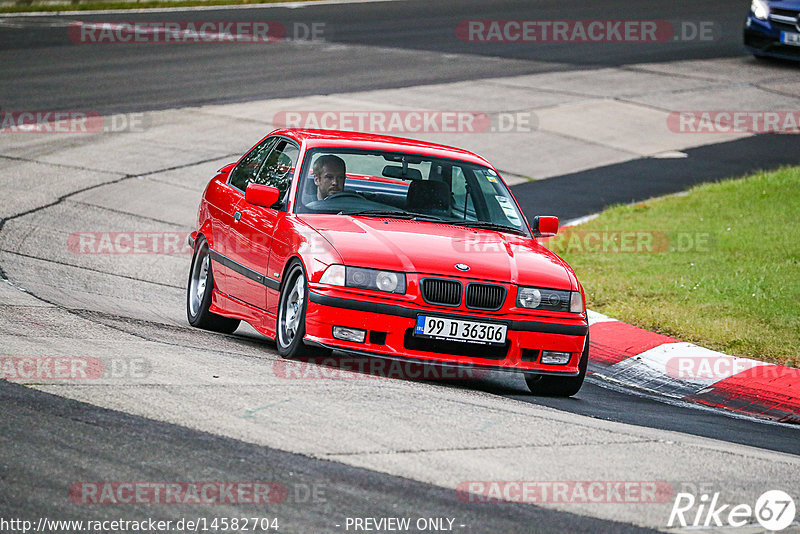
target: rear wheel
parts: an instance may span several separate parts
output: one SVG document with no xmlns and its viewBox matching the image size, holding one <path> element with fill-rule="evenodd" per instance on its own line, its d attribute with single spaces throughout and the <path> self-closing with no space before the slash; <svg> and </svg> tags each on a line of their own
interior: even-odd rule
<svg viewBox="0 0 800 534">
<path fill-rule="evenodd" d="M 187 291 L 187 317 L 190 324 L 198 328 L 224 333 L 232 333 L 239 327 L 240 320 L 221 316 L 208 311 L 211 304 L 214 284 L 208 244 L 204 238 L 198 236 L 190 269 Z"/>
<path fill-rule="evenodd" d="M 312 347 L 304 345 L 303 339 L 306 331 L 306 326 L 305 322 L 308 298 L 308 288 L 306 276 L 301 264 L 295 260 L 288 269 L 282 285 L 279 302 L 276 330 L 276 341 L 278 352 L 281 356 L 288 358 L 330 355 L 331 351 L 321 347 Z"/>
<path fill-rule="evenodd" d="M 544 396 L 567 397 L 577 394 L 583 384 L 588 365 L 589 339 L 587 334 L 584 349 L 579 362 L 579 373 L 577 376 L 561 377 L 554 375 L 543 375 L 531 373 L 527 373 L 525 377 L 527 385 L 532 394 Z"/>
</svg>

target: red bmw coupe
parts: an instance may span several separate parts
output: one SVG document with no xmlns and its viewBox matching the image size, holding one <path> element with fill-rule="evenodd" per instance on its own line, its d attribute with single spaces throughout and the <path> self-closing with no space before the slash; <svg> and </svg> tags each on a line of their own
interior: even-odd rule
<svg viewBox="0 0 800 534">
<path fill-rule="evenodd" d="M 197 229 L 189 239 L 194 250 L 187 292 L 187 318 L 194 327 L 232 333 L 242 320 L 276 341 L 278 353 L 286 358 L 339 352 L 446 366 L 464 366 L 522 372 L 534 394 L 569 396 L 577 393 L 583 383 L 588 359 L 588 327 L 583 290 L 570 266 L 536 240 L 557 234 L 558 218 L 538 215 L 529 223 L 497 171 L 484 158 L 460 149 L 408 139 L 340 131 L 279 129 L 266 136 L 237 162 L 224 166 L 206 187 L 199 207 Z"/>
</svg>

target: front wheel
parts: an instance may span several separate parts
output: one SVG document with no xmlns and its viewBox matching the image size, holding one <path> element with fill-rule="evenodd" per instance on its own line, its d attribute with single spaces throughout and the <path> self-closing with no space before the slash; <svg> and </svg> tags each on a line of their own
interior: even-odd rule
<svg viewBox="0 0 800 534">
<path fill-rule="evenodd" d="M 198 237 L 190 269 L 187 291 L 187 317 L 190 324 L 195 327 L 222 333 L 232 333 L 239 327 L 240 320 L 221 316 L 208 311 L 211 304 L 214 284 L 208 244 L 204 238 Z"/>
<path fill-rule="evenodd" d="M 587 334 L 585 345 L 579 364 L 579 372 L 578 376 L 561 377 L 554 375 L 541 375 L 528 372 L 525 376 L 526 383 L 532 394 L 544 396 L 565 397 L 569 397 L 578 393 L 584 381 L 588 365 L 589 339 Z"/>
<path fill-rule="evenodd" d="M 302 266 L 298 261 L 294 261 L 284 277 L 280 295 L 276 329 L 276 341 L 278 353 L 284 358 L 294 358 L 300 356 L 324 356 L 329 355 L 331 351 L 321 348 L 305 346 L 303 342 L 306 327 L 305 322 L 308 298 L 308 288 L 306 276 Z"/>
</svg>

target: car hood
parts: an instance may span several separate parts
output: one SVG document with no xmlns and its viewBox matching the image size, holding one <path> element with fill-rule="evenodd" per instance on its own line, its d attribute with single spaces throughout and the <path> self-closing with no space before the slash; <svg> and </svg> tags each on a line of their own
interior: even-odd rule
<svg viewBox="0 0 800 534">
<path fill-rule="evenodd" d="M 430 222 L 397 219 L 314 214 L 300 216 L 304 222 L 314 228 L 333 245 L 346 264 L 358 266 L 442 276 L 452 276 L 561 289 L 574 289 L 569 272 L 560 258 L 532 239 L 511 234 Z M 465 272 L 456 269 L 455 264 L 468 264 L 469 270 Z"/>
</svg>

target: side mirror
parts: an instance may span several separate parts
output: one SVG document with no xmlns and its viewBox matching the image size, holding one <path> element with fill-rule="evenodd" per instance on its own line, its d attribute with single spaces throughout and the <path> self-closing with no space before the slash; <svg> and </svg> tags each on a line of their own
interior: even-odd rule
<svg viewBox="0 0 800 534">
<path fill-rule="evenodd" d="M 535 237 L 552 237 L 557 234 L 559 226 L 559 221 L 558 217 L 552 216 L 536 216 L 533 220 L 532 230 Z"/>
<path fill-rule="evenodd" d="M 246 187 L 245 197 L 245 201 L 250 204 L 270 208 L 280 199 L 280 192 L 276 187 L 259 184 L 251 183 Z"/>
</svg>

